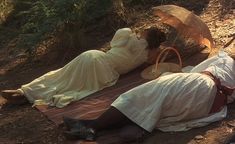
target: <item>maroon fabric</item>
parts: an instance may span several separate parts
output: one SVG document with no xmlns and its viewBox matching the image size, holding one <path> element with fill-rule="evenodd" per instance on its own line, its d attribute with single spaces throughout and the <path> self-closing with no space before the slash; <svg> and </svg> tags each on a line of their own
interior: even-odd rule
<svg viewBox="0 0 235 144">
<path fill-rule="evenodd" d="M 226 86 L 221 85 L 221 83 L 220 79 L 216 77 L 208 71 L 204 71 L 200 73 L 207 75 L 215 82 L 217 89 L 216 95 L 213 102 L 210 112 L 209 112 L 210 114 L 213 113 L 219 112 L 227 103 L 227 96 L 231 95 L 233 92 L 235 88 L 231 88 Z"/>
</svg>

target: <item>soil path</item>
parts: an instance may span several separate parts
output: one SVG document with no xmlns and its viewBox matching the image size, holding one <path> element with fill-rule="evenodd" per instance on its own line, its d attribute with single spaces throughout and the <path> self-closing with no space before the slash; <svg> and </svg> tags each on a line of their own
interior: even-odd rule
<svg viewBox="0 0 235 144">
<path fill-rule="evenodd" d="M 26 143 L 27 144 L 33 143 L 44 144 L 61 144 L 65 143 L 65 139 L 62 133 L 63 129 L 56 126 L 30 105 L 26 105 L 19 107 L 10 107 L 5 110 L 0 110 L 0 144 L 13 144 L 15 143 L 20 144 Z M 179 132 L 165 133 L 157 131 L 143 142 L 146 144 L 218 144 L 225 144 L 231 136 L 235 134 L 235 104 L 230 104 L 229 109 L 228 116 L 225 120 L 211 124 L 208 126 L 191 130 L 186 132 Z M 37 63 L 24 63 L 25 59 L 22 55 L 16 58 L 6 57 L 6 49 L 0 51 L 0 90 L 7 88 L 16 88 L 23 84 L 28 82 L 48 71 L 58 68 L 61 65 L 48 65 L 38 60 Z M 209 4 L 200 15 L 200 16 L 208 25 L 215 40 L 217 47 L 221 47 L 227 44 L 232 38 L 231 36 L 234 35 L 235 17 L 234 0 L 210 0 Z"/>
</svg>

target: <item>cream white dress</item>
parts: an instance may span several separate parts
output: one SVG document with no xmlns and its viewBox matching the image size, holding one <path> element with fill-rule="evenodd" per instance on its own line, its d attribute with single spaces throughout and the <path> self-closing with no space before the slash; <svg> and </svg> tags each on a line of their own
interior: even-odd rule
<svg viewBox="0 0 235 144">
<path fill-rule="evenodd" d="M 115 34 L 111 42 L 111 49 L 107 53 L 97 50 L 90 50 L 85 52 L 81 54 L 66 65 L 62 68 L 49 72 L 42 76 L 25 85 L 23 85 L 20 89 L 25 95 L 29 101 L 33 103 L 39 100 L 50 105 L 55 106 L 60 108 L 65 106 L 74 101 L 79 100 L 85 97 L 106 87 L 112 86 L 116 83 L 118 79 L 120 74 L 126 73 L 140 65 L 147 60 L 147 50 L 145 49 L 147 46 L 147 42 L 143 39 L 138 39 L 136 35 L 128 28 L 124 28 L 118 30 Z"/>
<path fill-rule="evenodd" d="M 206 125 L 210 123 L 221 119 L 225 117 L 227 112 L 226 105 L 220 112 L 210 115 L 208 114 L 212 105 L 217 89 L 213 81 L 208 76 L 198 73 L 204 70 L 209 71 L 218 78 L 220 78 L 222 84 L 226 86 L 235 87 L 235 61 L 224 52 L 220 52 L 219 54 L 206 60 L 192 69 L 190 73 L 176 73 L 163 76 L 139 86 L 119 96 L 111 105 L 116 108 L 134 122 L 146 130 L 150 132 L 155 128 L 157 128 L 163 131 L 182 131 L 197 127 Z M 235 92 L 228 98 L 228 102 L 232 102 L 235 97 Z"/>
</svg>

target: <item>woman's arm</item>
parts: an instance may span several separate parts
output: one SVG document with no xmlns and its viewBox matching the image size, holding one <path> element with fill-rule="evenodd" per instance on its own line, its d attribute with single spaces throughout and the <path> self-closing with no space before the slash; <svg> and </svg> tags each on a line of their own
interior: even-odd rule
<svg viewBox="0 0 235 144">
<path fill-rule="evenodd" d="M 132 33 L 132 30 L 129 28 L 120 28 L 122 29 L 118 29 L 114 35 L 110 43 L 111 48 L 115 47 L 116 48 L 121 48 L 125 46 L 127 44 L 130 37 Z"/>
</svg>

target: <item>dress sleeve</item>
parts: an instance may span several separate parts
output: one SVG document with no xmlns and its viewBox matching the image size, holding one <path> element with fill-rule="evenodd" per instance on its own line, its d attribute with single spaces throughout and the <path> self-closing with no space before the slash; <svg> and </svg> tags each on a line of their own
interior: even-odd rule
<svg viewBox="0 0 235 144">
<path fill-rule="evenodd" d="M 218 60 L 217 54 L 216 56 L 214 56 L 200 63 L 193 68 L 190 72 L 193 73 L 200 72 L 208 68 L 211 64 L 217 60 Z"/>
<path fill-rule="evenodd" d="M 122 29 L 118 29 L 112 39 L 110 43 L 111 48 L 115 47 L 116 48 L 121 48 L 126 46 L 132 33 L 131 29 L 129 28 L 120 28 Z"/>
<path fill-rule="evenodd" d="M 215 64 L 215 63 L 220 61 L 224 59 L 227 59 L 228 57 L 230 58 L 227 53 L 221 50 L 220 50 L 217 55 L 213 56 L 214 57 L 209 58 L 206 60 L 195 66 L 190 72 L 194 73 L 195 72 L 200 72 L 207 69 L 210 65 Z"/>
<path fill-rule="evenodd" d="M 141 50 L 144 50 L 148 45 L 147 41 L 145 39 L 139 38 L 141 39 L 137 38 L 137 35 L 133 33 L 134 34 L 131 34 L 127 44 L 126 47 L 128 49 L 132 52 L 134 53 L 138 52 L 137 53 Z"/>
</svg>

